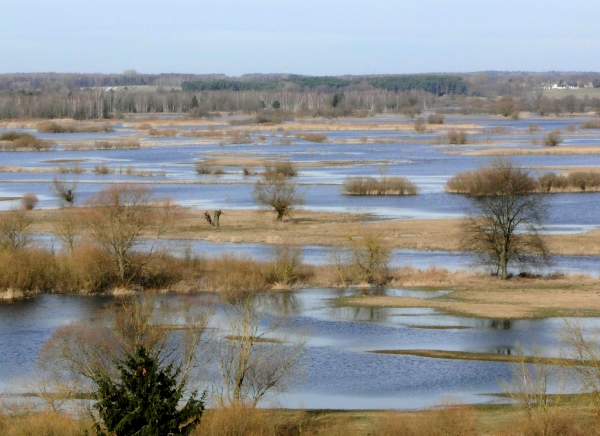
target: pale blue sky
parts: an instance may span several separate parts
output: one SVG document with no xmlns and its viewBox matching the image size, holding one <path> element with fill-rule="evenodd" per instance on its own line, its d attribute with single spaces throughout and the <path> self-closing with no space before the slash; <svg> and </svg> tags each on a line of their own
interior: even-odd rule
<svg viewBox="0 0 600 436">
<path fill-rule="evenodd" d="M 118 73 L 130 68 L 145 73 L 224 73 L 230 75 L 285 72 L 318 75 L 436 72 L 463 72 L 489 70 L 559 71 L 600 71 L 600 0 L 572 0 L 567 2 L 550 0 L 417 0 L 413 1 L 371 0 L 212 0 L 160 0 L 3 0 L 0 15 L 0 72 L 90 72 Z"/>
</svg>

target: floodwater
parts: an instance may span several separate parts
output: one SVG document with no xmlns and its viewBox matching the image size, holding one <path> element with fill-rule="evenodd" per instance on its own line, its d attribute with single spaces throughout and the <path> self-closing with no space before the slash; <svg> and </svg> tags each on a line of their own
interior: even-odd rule
<svg viewBox="0 0 600 436">
<path fill-rule="evenodd" d="M 498 398 L 490 394 L 502 393 L 503 383 L 511 379 L 510 363 L 433 359 L 404 355 L 374 354 L 372 350 L 425 349 L 514 354 L 519 347 L 527 354 L 557 355 L 560 347 L 558 336 L 565 323 L 559 319 L 525 320 L 518 321 L 474 319 L 444 315 L 430 309 L 378 309 L 337 307 L 333 299 L 365 292 L 361 290 L 312 289 L 294 292 L 269 293 L 264 307 L 271 318 L 283 317 L 286 331 L 303 332 L 307 341 L 299 366 L 303 374 L 285 395 L 276 398 L 277 404 L 289 407 L 366 409 L 385 408 L 420 408 L 438 404 L 448 397 L 467 402 L 498 402 Z M 23 390 L 20 381 L 33 378 L 36 356 L 42 345 L 59 326 L 77 322 L 86 323 L 112 298 L 104 296 L 45 295 L 28 300 L 0 303 L 0 386 L 9 391 Z M 446 291 L 430 292 L 395 289 L 377 289 L 366 291 L 385 295 L 402 295 L 420 298 L 433 298 Z M 170 295 L 155 298 L 170 300 L 186 297 L 186 304 L 208 305 L 215 301 L 211 296 L 182 297 Z M 217 302 L 213 323 L 220 335 L 225 334 L 222 310 Z M 208 379 L 193 382 L 202 389 L 210 386 Z M 273 404 L 275 398 L 266 398 L 264 405 Z M 216 361 L 211 364 L 216 371 Z"/>
<path fill-rule="evenodd" d="M 256 209 L 251 193 L 258 176 L 244 176 L 241 167 L 223 167 L 224 175 L 197 175 L 195 163 L 217 156 L 263 159 L 287 159 L 299 165 L 298 182 L 306 194 L 306 210 L 368 213 L 378 218 L 415 219 L 455 218 L 463 216 L 469 205 L 463 196 L 444 193 L 444 183 L 457 172 L 474 170 L 488 163 L 490 157 L 456 154 L 490 148 L 538 148 L 545 133 L 559 127 L 563 132 L 565 146 L 600 146 L 599 132 L 571 129 L 590 117 L 543 118 L 531 115 L 518 120 L 479 116 L 445 116 L 447 125 L 471 123 L 491 130 L 469 135 L 469 145 L 452 146 L 436 140 L 436 134 L 418 134 L 410 130 L 326 132 L 328 140 L 320 144 L 297 139 L 293 132 L 280 131 L 252 133 L 248 144 L 228 144 L 219 139 L 141 137 L 140 143 L 152 142 L 153 146 L 127 150 L 68 150 L 69 143 L 124 139 L 146 134 L 125 124 L 115 126 L 116 132 L 36 136 L 56 141 L 57 149 L 49 152 L 0 152 L 1 167 L 25 167 L 33 172 L 0 172 L 0 197 L 19 197 L 31 191 L 41 199 L 37 207 L 52 208 L 59 205 L 50 187 L 54 176 L 78 182 L 79 202 L 114 182 L 145 183 L 160 196 L 168 196 L 183 206 L 198 209 Z M 306 377 L 278 400 L 283 406 L 315 408 L 418 408 L 433 405 L 450 396 L 465 402 L 499 401 L 489 394 L 502 392 L 502 382 L 511 378 L 510 364 L 439 359 L 369 353 L 377 349 L 432 349 L 502 353 L 514 353 L 519 343 L 530 354 L 557 355 L 563 320 L 552 319 L 520 321 L 484 320 L 447 316 L 428 309 L 337 308 L 330 299 L 360 291 L 315 289 L 298 292 L 276 294 L 269 308 L 272 316 L 284 316 L 293 330 L 308 332 L 309 340 L 301 362 Z M 13 383 L 32 376 L 38 351 L 56 328 L 74 322 L 84 322 L 99 310 L 111 297 L 63 295 L 46 295 L 24 301 L 0 302 L 0 385 L 9 390 Z M 556 194 L 547 196 L 549 214 L 545 231 L 551 233 L 580 233 L 600 228 L 600 193 Z M 420 186 L 420 195 L 403 197 L 345 196 L 339 190 L 346 176 L 404 176 Z M 393 252 L 392 266 L 437 267 L 453 270 L 471 267 L 474 259 L 467 253 L 427 252 L 400 250 Z M 272 247 L 266 244 L 213 244 L 202 241 L 168 241 L 163 243 L 176 253 L 231 253 L 263 260 L 271 257 Z M 560 167 L 600 167 L 600 155 L 533 155 L 512 157 L 513 162 L 539 172 Z M 599 257 L 557 256 L 546 271 L 582 272 L 599 276 Z M 329 250 L 322 247 L 303 247 L 304 262 L 319 264 L 329 260 Z M 343 123 L 380 122 L 410 125 L 414 122 L 403 117 L 385 115 L 366 120 L 339 120 Z M 69 170 L 76 166 L 86 171 L 80 174 L 43 172 L 58 167 Z M 105 175 L 94 173 L 95 167 L 105 165 L 112 171 Z M 0 209 L 18 206 L 16 201 L 0 201 Z M 199 130 L 204 127 L 177 125 L 178 130 Z M 406 290 L 381 289 L 372 292 L 402 293 Z M 529 124 L 537 124 L 541 131 L 529 134 Z M 55 243 L 48 237 L 40 234 L 39 239 L 50 245 Z M 435 294 L 419 292 L 412 296 L 427 298 Z M 170 128 L 168 118 L 157 128 Z M 288 303 L 278 308 L 277 296 Z M 200 295 L 198 304 L 205 304 Z"/>
</svg>

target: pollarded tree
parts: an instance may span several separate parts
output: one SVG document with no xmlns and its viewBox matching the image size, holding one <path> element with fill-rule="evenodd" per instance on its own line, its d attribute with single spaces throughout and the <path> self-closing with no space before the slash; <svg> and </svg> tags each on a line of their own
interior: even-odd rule
<svg viewBox="0 0 600 436">
<path fill-rule="evenodd" d="M 285 215 L 289 215 L 295 206 L 304 204 L 304 194 L 299 191 L 297 183 L 289 180 L 284 176 L 280 174 L 274 174 L 266 173 L 262 179 L 256 182 L 253 192 L 253 197 L 257 203 L 273 208 L 277 213 L 277 220 L 281 221 Z"/>
<path fill-rule="evenodd" d="M 120 377 L 118 382 L 106 376 L 100 376 L 95 380 L 98 385 L 96 408 L 101 421 L 95 424 L 95 429 L 98 435 L 128 435 L 151 436 L 174 435 L 189 435 L 200 421 L 204 408 L 204 394 L 200 399 L 196 399 L 197 391 L 192 392 L 184 407 L 179 408 L 179 402 L 185 397 L 184 384 L 177 384 L 179 370 L 170 365 L 161 368 L 156 360 L 143 346 L 139 346 L 119 367 Z"/>
<path fill-rule="evenodd" d="M 458 174 L 449 180 L 446 186 L 448 191 L 466 194 L 473 206 L 463 224 L 462 248 L 476 252 L 484 264 L 492 266 L 505 280 L 508 276 L 508 264 L 537 264 L 548 260 L 547 249 L 539 233 L 547 212 L 543 194 L 539 193 L 538 184 L 526 171 L 513 165 L 509 160 L 497 159 L 488 167 L 475 172 Z"/>
</svg>

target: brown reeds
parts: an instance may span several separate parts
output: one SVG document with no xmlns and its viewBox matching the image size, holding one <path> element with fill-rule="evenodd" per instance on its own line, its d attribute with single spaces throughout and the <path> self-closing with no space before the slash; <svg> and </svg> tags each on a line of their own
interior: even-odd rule
<svg viewBox="0 0 600 436">
<path fill-rule="evenodd" d="M 414 195 L 418 193 L 418 188 L 415 184 L 404 178 L 400 177 L 384 177 L 377 179 L 370 177 L 349 177 L 344 180 L 341 191 L 345 195 Z"/>
<path fill-rule="evenodd" d="M 320 143 L 327 141 L 328 139 L 326 135 L 318 133 L 296 133 L 296 138 L 304 140 L 311 142 Z"/>
<path fill-rule="evenodd" d="M 467 131 L 465 131 L 461 129 L 457 130 L 453 129 L 447 132 L 447 134 L 448 144 L 455 145 L 462 145 L 467 143 L 468 136 L 466 132 Z"/>
<path fill-rule="evenodd" d="M 297 176 L 297 171 L 294 165 L 290 161 L 286 160 L 280 160 L 278 161 L 269 161 L 265 163 L 265 169 L 264 176 L 268 178 L 273 177 L 292 177 Z"/>
<path fill-rule="evenodd" d="M 110 132 L 114 132 L 113 126 L 107 123 L 101 124 L 95 124 L 80 126 L 72 124 L 60 124 L 54 121 L 46 121 L 39 124 L 37 129 L 39 133 L 49 133 L 53 134 L 72 133 L 87 133 Z"/>
<path fill-rule="evenodd" d="M 88 421 L 75 419 L 66 414 L 55 412 L 20 412 L 22 413 L 8 414 L 0 413 L 0 433 L 4 436 L 80 436 L 92 431 L 92 423 Z"/>
<path fill-rule="evenodd" d="M 51 142 L 42 140 L 28 133 L 9 131 L 0 135 L 0 151 L 44 151 L 52 149 L 54 146 Z"/>
</svg>

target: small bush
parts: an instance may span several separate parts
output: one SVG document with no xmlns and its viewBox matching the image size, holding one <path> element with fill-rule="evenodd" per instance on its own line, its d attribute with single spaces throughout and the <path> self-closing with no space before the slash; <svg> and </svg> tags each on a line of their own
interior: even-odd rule
<svg viewBox="0 0 600 436">
<path fill-rule="evenodd" d="M 556 146 L 563 142 L 563 140 L 560 129 L 556 129 L 552 131 L 551 131 L 545 136 L 544 137 L 542 141 L 543 145 L 548 146 Z"/>
<path fill-rule="evenodd" d="M 527 132 L 531 134 L 538 133 L 541 129 L 539 125 L 535 124 L 529 124 L 527 128 Z"/>
<path fill-rule="evenodd" d="M 437 124 L 439 125 L 444 124 L 444 116 L 440 114 L 432 114 L 428 116 L 427 121 L 430 124 Z"/>
<path fill-rule="evenodd" d="M 265 177 L 292 177 L 297 176 L 297 171 L 294 166 L 291 162 L 286 160 L 280 161 L 273 161 L 265 163 Z"/>
<path fill-rule="evenodd" d="M 415 120 L 414 124 L 414 128 L 417 133 L 423 133 L 426 131 L 426 127 L 424 118 L 420 117 L 417 117 Z"/>
<path fill-rule="evenodd" d="M 585 129 L 600 129 L 600 119 L 592 119 L 594 120 L 589 120 L 585 122 L 580 125 L 580 128 Z"/>
<path fill-rule="evenodd" d="M 195 169 L 197 174 L 202 175 L 220 175 L 225 174 L 225 170 L 221 167 L 209 165 L 206 164 L 202 161 L 200 161 L 195 164 Z"/>
<path fill-rule="evenodd" d="M 450 130 L 447 134 L 448 139 L 448 143 L 452 145 L 465 144 L 467 143 L 467 133 L 463 130 L 457 130 L 459 131 L 452 129 L 454 130 Z"/>
<path fill-rule="evenodd" d="M 371 177 L 349 177 L 345 179 L 341 190 L 343 194 L 352 195 L 414 195 L 418 193 L 418 188 L 415 184 L 404 178 L 400 177 L 384 177 L 378 180 Z"/>
<path fill-rule="evenodd" d="M 114 172 L 114 171 L 104 164 L 100 165 L 95 165 L 93 169 L 93 171 L 95 174 L 104 175 L 110 174 Z"/>
<path fill-rule="evenodd" d="M 274 247 L 273 258 L 270 271 L 267 272 L 267 282 L 285 287 L 291 285 L 299 279 L 300 275 L 300 269 L 302 265 L 302 249 L 298 247 L 294 247 L 278 245 Z"/>
<path fill-rule="evenodd" d="M 24 210 L 33 210 L 36 206 L 38 202 L 39 201 L 37 196 L 33 193 L 32 192 L 28 192 L 21 197 L 21 205 Z"/>
</svg>

